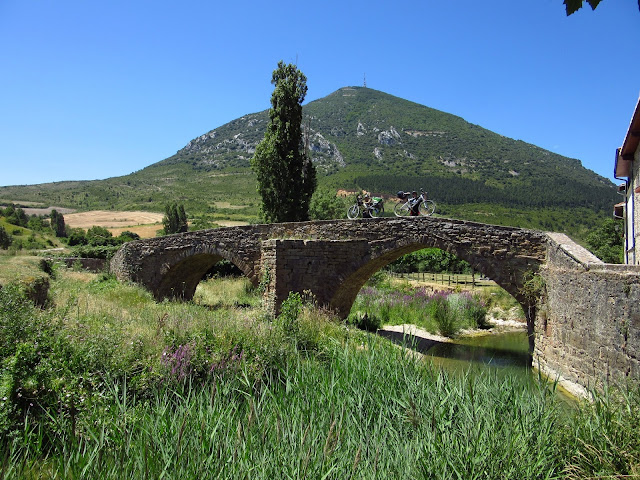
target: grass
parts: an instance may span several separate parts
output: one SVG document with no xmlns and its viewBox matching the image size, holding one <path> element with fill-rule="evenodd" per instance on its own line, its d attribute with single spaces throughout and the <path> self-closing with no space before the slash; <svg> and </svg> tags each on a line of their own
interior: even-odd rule
<svg viewBox="0 0 640 480">
<path fill-rule="evenodd" d="M 30 469 L 62 472 L 70 478 L 261 478 L 449 478 L 456 471 L 460 478 L 551 478 L 560 468 L 552 434 L 559 412 L 551 394 L 545 388 L 524 391 L 518 382 L 498 380 L 494 377 L 467 377 L 457 380 L 427 368 L 411 356 L 370 336 L 363 345 L 333 343 L 327 350 L 328 359 L 323 362 L 300 358 L 288 365 L 282 376 L 255 383 L 242 366 L 233 377 L 203 386 L 186 382 L 177 388 L 160 388 L 148 402 L 141 403 L 123 380 L 112 387 L 110 406 L 90 415 L 82 435 L 65 435 L 61 453 L 31 464 Z M 30 465 L 24 458 L 39 458 L 28 450 L 45 442 L 34 427 L 12 442 L 9 466 Z M 520 408 L 510 410 L 511 402 L 517 402 Z"/>
<path fill-rule="evenodd" d="M 552 385 L 488 373 L 453 375 L 432 366 L 429 361 L 374 335 L 367 334 L 292 296 L 285 316 L 272 320 L 261 309 L 256 294 L 241 280 L 212 279 L 199 288 L 200 303 L 154 302 L 148 291 L 118 282 L 108 275 L 77 272 L 59 267 L 51 281 L 51 303 L 47 310 L 35 308 L 11 284 L 0 289 L 0 478 L 72 478 L 76 479 L 167 478 L 616 478 L 623 475 L 637 475 L 640 464 L 638 388 L 594 392 L 595 402 L 567 406 L 555 395 Z"/>
<path fill-rule="evenodd" d="M 261 299 L 255 292 L 255 289 L 246 277 L 222 278 L 215 278 L 215 277 L 199 283 L 194 296 L 194 302 L 202 305 L 206 305 L 212 308 L 235 307 L 259 307 Z"/>
<path fill-rule="evenodd" d="M 416 325 L 432 333 L 438 333 L 445 336 L 455 336 L 462 328 L 484 328 L 486 324 L 486 317 L 487 309 L 478 295 L 472 295 L 467 292 L 435 291 L 428 287 L 416 287 L 405 282 L 401 283 L 394 281 L 395 287 L 386 279 L 380 284 L 373 286 L 367 286 L 362 289 L 353 305 L 350 319 L 354 324 L 362 323 L 362 319 L 366 319 L 371 326 L 370 330 L 375 330 L 374 326 L 379 328 L 383 325 L 390 325 L 411 324 Z"/>
</svg>

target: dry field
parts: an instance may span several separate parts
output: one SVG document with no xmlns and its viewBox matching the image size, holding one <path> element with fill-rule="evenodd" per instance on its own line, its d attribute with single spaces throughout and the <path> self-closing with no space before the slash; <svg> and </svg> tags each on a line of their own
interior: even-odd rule
<svg viewBox="0 0 640 480">
<path fill-rule="evenodd" d="M 107 228 L 114 236 L 118 236 L 122 231 L 130 231 L 136 233 L 143 238 L 155 237 L 156 231 L 162 229 L 162 219 L 164 215 L 160 213 L 136 211 L 93 211 L 74 213 L 64 215 L 65 223 L 69 227 L 87 229 L 93 226 L 99 226 Z"/>
<path fill-rule="evenodd" d="M 218 208 L 229 209 L 234 209 L 232 210 L 247 208 L 247 205 L 234 205 L 228 202 L 224 202 L 219 201 L 215 202 L 214 201 L 214 206 Z"/>
<path fill-rule="evenodd" d="M 124 231 L 129 231 L 137 234 L 142 238 L 151 238 L 156 236 L 156 231 L 163 229 L 162 220 L 164 215 L 160 213 L 136 211 L 89 211 L 85 212 L 73 213 L 64 215 L 65 223 L 69 226 L 75 228 L 81 228 L 86 230 L 93 226 L 99 226 L 107 228 L 114 236 L 118 236 Z M 216 223 L 222 226 L 232 226 L 247 225 L 249 222 L 229 220 L 215 220 Z"/>
<path fill-rule="evenodd" d="M 250 223 L 245 221 L 225 220 L 214 220 L 215 223 L 223 227 L 242 226 L 247 225 Z"/>
</svg>

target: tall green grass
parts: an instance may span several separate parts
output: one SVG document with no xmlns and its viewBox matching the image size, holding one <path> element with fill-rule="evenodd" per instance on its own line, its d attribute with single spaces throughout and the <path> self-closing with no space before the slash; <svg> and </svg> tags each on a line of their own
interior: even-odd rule
<svg viewBox="0 0 640 480">
<path fill-rule="evenodd" d="M 103 479 L 142 478 L 489 478 L 614 478 L 618 475 L 637 475 L 639 460 L 640 390 L 594 392 L 595 401 L 571 407 L 558 401 L 551 385 L 491 374 L 448 375 L 412 352 L 351 327 L 293 295 L 284 315 L 273 320 L 258 307 L 210 306 L 193 303 L 155 302 L 145 290 L 116 282 L 112 277 L 60 269 L 52 283 L 52 305 L 47 311 L 32 307 L 17 288 L 0 288 L 0 479 L 44 478 Z"/>
<path fill-rule="evenodd" d="M 357 342 L 327 344 L 324 362 L 301 357 L 288 364 L 279 376 L 256 381 L 243 365 L 234 376 L 205 384 L 186 381 L 178 386 L 160 388 L 143 402 L 136 398 L 124 379 L 112 384 L 107 407 L 87 413 L 86 426 L 81 435 L 66 434 L 56 451 L 42 451 L 43 439 L 37 425 L 30 425 L 6 447 L 5 479 L 54 472 L 64 478 L 422 478 L 553 478 L 561 466 L 553 436 L 560 412 L 552 394 L 546 387 L 529 389 L 513 379 L 499 380 L 495 376 L 454 378 L 431 369 L 404 352 L 370 336 L 363 345 Z M 60 431 L 71 432 L 69 425 L 61 425 Z"/>
<path fill-rule="evenodd" d="M 421 287 L 406 286 L 400 290 L 395 289 L 388 285 L 383 285 L 378 287 L 367 286 L 360 291 L 352 308 L 352 313 L 349 319 L 352 323 L 361 326 L 364 318 L 368 323 L 366 330 L 374 330 L 384 325 L 413 324 L 433 333 L 438 333 L 445 336 L 455 336 L 462 328 L 485 328 L 487 309 L 479 298 L 466 292 L 452 292 L 438 291 L 434 292 L 427 288 Z"/>
</svg>

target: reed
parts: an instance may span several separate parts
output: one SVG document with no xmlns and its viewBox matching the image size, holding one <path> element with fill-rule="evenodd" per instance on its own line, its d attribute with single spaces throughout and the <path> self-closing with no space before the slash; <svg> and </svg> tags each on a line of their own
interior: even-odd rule
<svg viewBox="0 0 640 480">
<path fill-rule="evenodd" d="M 438 333 L 445 336 L 455 336 L 462 328 L 485 328 L 487 309 L 479 298 L 468 293 L 437 291 L 422 287 L 406 287 L 400 290 L 396 290 L 388 287 L 379 288 L 370 286 L 365 286 L 358 295 L 352 309 L 352 313 L 349 319 L 354 325 L 363 326 L 368 330 L 374 330 L 386 324 L 396 325 L 401 324 L 414 324 L 432 333 Z M 365 318 L 368 323 L 362 322 Z"/>
<path fill-rule="evenodd" d="M 88 412 L 82 434 L 74 436 L 67 430 L 58 447 L 44 456 L 37 446 L 47 442 L 38 428 L 27 429 L 7 446 L 5 478 L 21 478 L 44 470 L 69 478 L 413 478 L 552 478 L 562 466 L 552 439 L 559 412 L 554 396 L 544 387 L 531 389 L 514 380 L 487 376 L 455 378 L 433 370 L 416 358 L 372 336 L 363 343 L 349 341 L 326 344 L 325 362 L 301 357 L 289 363 L 278 378 L 271 376 L 255 382 L 244 364 L 232 378 L 200 384 L 187 379 L 177 386 L 159 388 L 142 403 L 128 387 L 126 379 L 108 381 L 110 401 L 105 409 Z"/>
<path fill-rule="evenodd" d="M 0 479 L 49 478 L 98 479 L 149 478 L 462 478 L 466 479 L 615 478 L 639 474 L 640 390 L 632 388 L 594 393 L 594 402 L 569 406 L 558 400 L 551 385 L 493 373 L 446 374 L 421 356 L 345 324 L 329 314 L 294 297 L 286 318 L 271 319 L 258 308 L 230 306 L 212 308 L 194 303 L 154 302 L 148 293 L 132 285 L 122 285 L 108 276 L 82 274 L 61 269 L 52 284 L 53 305 L 48 311 L 31 307 L 16 288 L 0 288 L 0 329 L 12 338 L 2 343 L 0 379 Z"/>
</svg>

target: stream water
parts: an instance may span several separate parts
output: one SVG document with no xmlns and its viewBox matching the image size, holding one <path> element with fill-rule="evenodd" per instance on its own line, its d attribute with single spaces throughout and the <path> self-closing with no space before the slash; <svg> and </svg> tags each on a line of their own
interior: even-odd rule
<svg viewBox="0 0 640 480">
<path fill-rule="evenodd" d="M 455 339 L 451 342 L 445 342 L 419 337 L 410 337 L 401 332 L 385 330 L 379 330 L 378 334 L 398 344 L 405 345 L 425 355 L 437 368 L 441 368 L 453 374 L 484 373 L 490 372 L 500 376 L 505 375 L 512 375 L 532 383 L 538 380 L 538 374 L 531 368 L 527 335 L 526 330 L 509 330 L 501 332 L 494 332 L 484 335 L 463 336 Z"/>
<path fill-rule="evenodd" d="M 412 348 L 426 356 L 436 367 L 441 368 L 452 374 L 485 373 L 491 372 L 499 376 L 506 375 L 517 377 L 532 385 L 540 380 L 538 373 L 531 368 L 529 355 L 527 334 L 525 330 L 510 330 L 501 332 L 496 332 L 485 335 L 470 336 L 457 338 L 450 342 L 443 342 L 412 337 L 408 339 L 400 332 L 378 331 L 379 334 L 399 344 L 410 342 Z M 575 401 L 575 397 L 559 386 L 555 389 L 560 399 L 570 406 Z"/>
<path fill-rule="evenodd" d="M 465 371 L 477 369 L 495 369 L 518 375 L 531 375 L 527 335 L 523 329 L 522 331 L 511 331 L 486 335 L 456 338 L 452 343 L 436 342 L 423 353 L 429 357 L 434 364 L 451 371 Z"/>
</svg>

